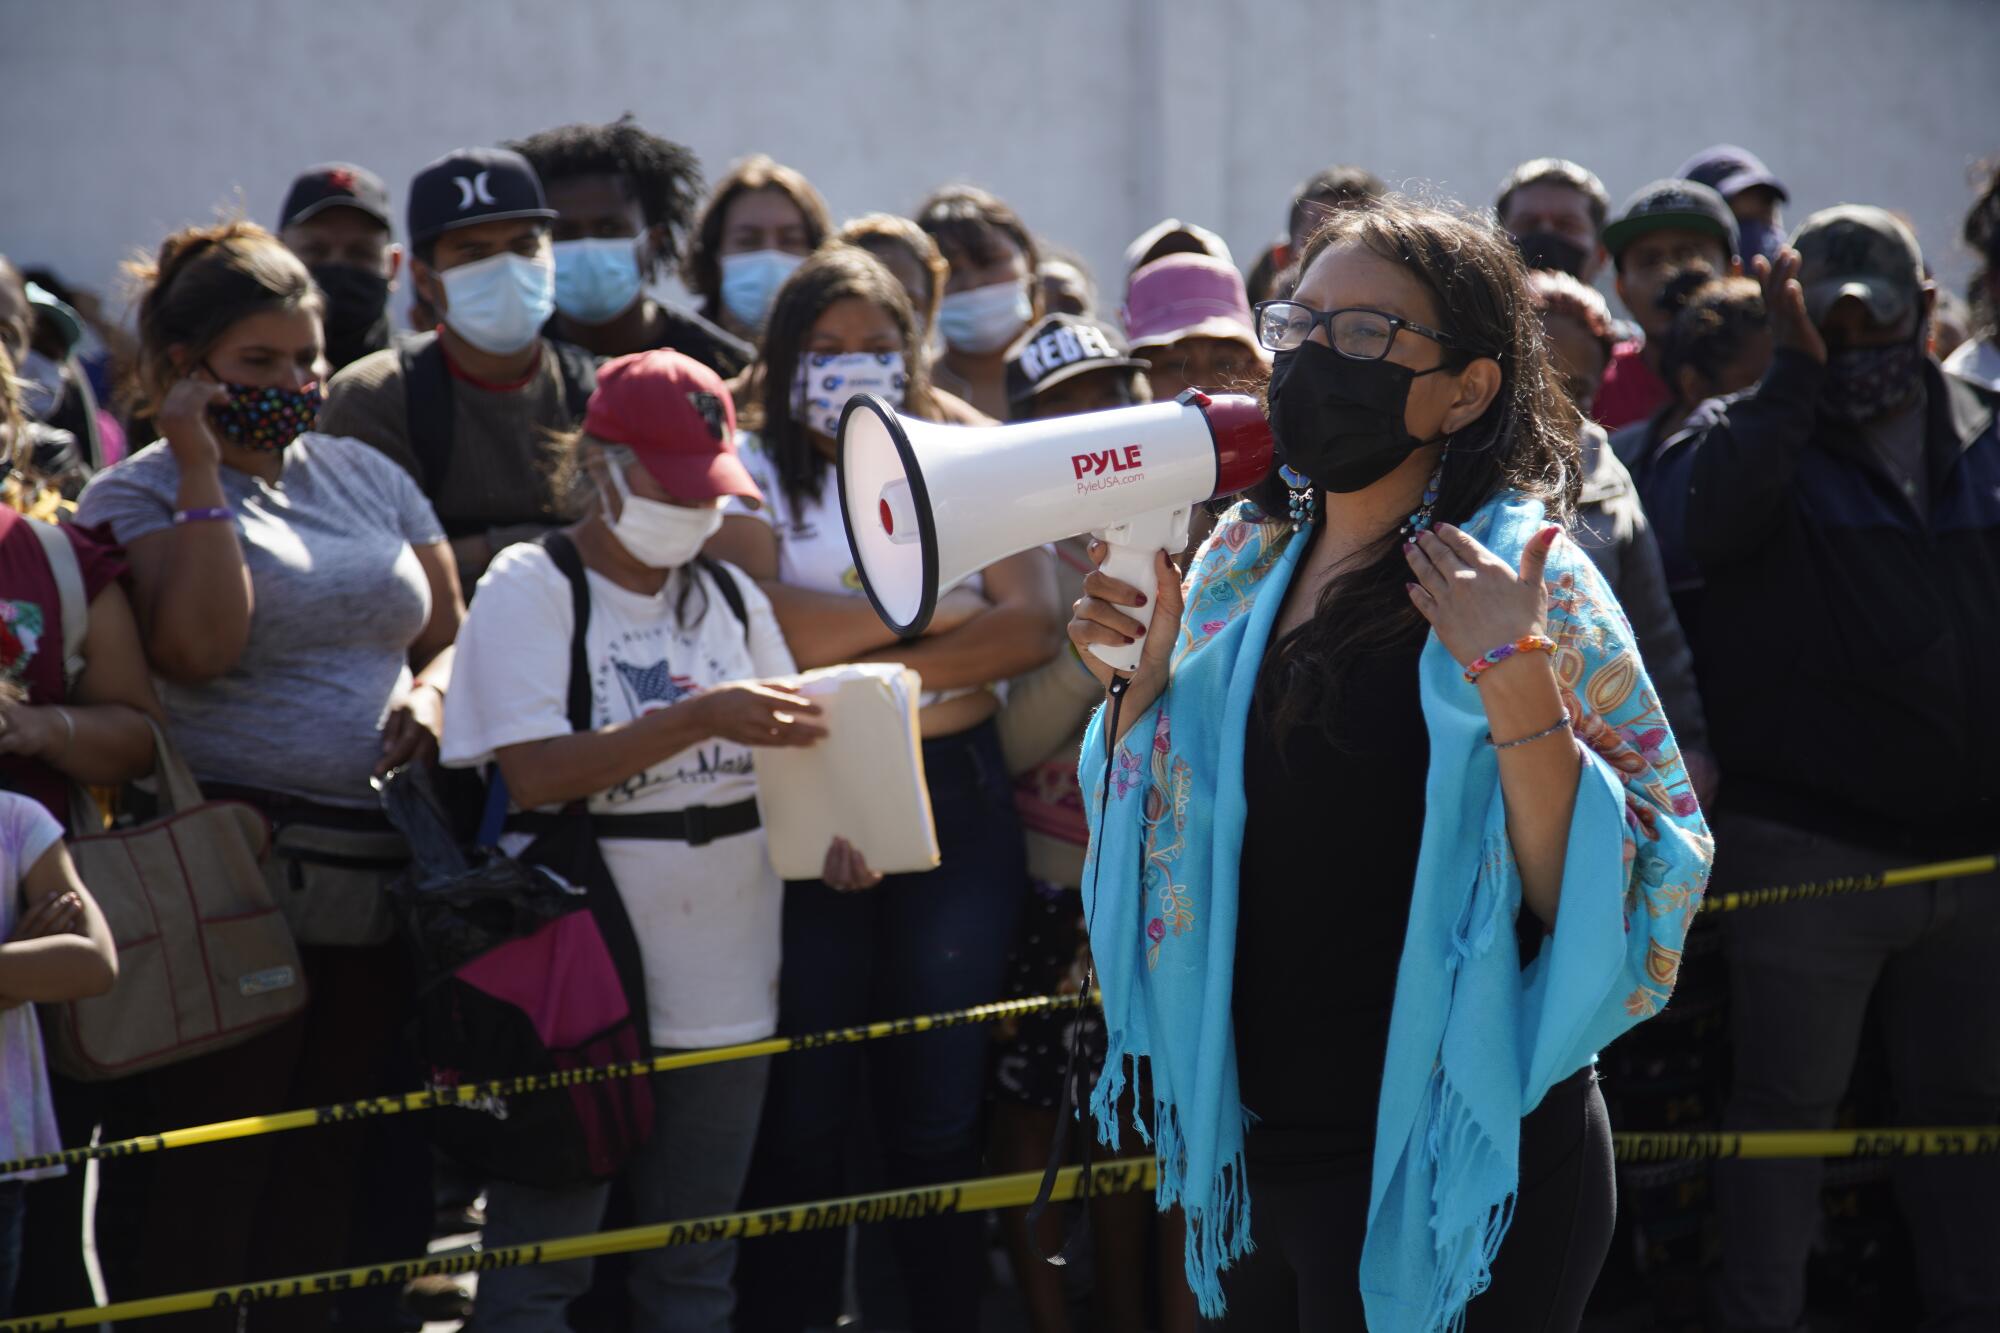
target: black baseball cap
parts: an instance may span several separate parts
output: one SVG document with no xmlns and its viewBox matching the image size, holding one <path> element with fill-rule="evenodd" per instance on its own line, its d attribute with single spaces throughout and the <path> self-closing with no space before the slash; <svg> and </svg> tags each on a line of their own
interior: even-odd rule
<svg viewBox="0 0 2000 1333">
<path fill-rule="evenodd" d="M 1688 160 L 1677 173 L 1678 177 L 1710 186 L 1728 200 L 1747 190 L 1761 186 L 1772 189 L 1780 200 L 1789 202 L 1789 195 L 1785 186 L 1756 155 L 1736 145 L 1718 144 L 1705 149 Z"/>
<path fill-rule="evenodd" d="M 538 175 L 522 154 L 502 148 L 466 148 L 452 152 L 422 168 L 412 181 L 408 206 L 409 237 L 416 243 L 428 242 L 445 231 L 467 225 L 518 218 L 553 219 L 558 215 L 548 207 Z"/>
<path fill-rule="evenodd" d="M 1058 313 L 1029 328 L 1008 350 L 1005 365 L 1005 383 L 1009 403 L 1016 407 L 1026 404 L 1041 392 L 1088 372 L 1111 369 L 1146 370 L 1149 363 L 1130 356 L 1122 338 L 1107 326 L 1082 317 Z"/>
<path fill-rule="evenodd" d="M 334 207 L 352 208 L 373 218 L 385 228 L 392 228 L 388 194 L 381 178 L 365 167 L 345 162 L 328 162 L 309 168 L 292 182 L 280 211 L 278 226 L 280 230 Z"/>
<path fill-rule="evenodd" d="M 1615 258 L 1637 237 L 1658 230 L 1680 230 L 1711 234 L 1722 240 L 1732 258 L 1739 253 L 1739 234 L 1736 220 L 1727 202 L 1713 188 L 1691 180 L 1672 178 L 1655 181 L 1634 193 L 1602 231 L 1602 242 Z"/>
</svg>

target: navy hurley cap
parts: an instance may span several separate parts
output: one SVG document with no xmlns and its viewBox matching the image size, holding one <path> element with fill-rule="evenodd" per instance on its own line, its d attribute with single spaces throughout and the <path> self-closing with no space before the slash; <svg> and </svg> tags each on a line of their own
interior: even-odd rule
<svg viewBox="0 0 2000 1333">
<path fill-rule="evenodd" d="M 412 181 L 407 212 L 411 242 L 423 243 L 450 229 L 492 221 L 521 218 L 555 219 L 556 213 L 548 207 L 539 178 L 526 159 L 514 151 L 497 148 L 465 148 L 449 154 L 422 168 Z"/>
</svg>

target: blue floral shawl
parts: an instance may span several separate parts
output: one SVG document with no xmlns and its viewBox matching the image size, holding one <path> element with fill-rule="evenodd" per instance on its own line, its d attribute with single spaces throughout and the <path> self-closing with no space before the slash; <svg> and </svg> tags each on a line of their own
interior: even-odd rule
<svg viewBox="0 0 2000 1333">
<path fill-rule="evenodd" d="M 1707 878 L 1713 845 L 1628 625 L 1606 583 L 1573 542 L 1557 543 L 1546 568 L 1556 673 L 1584 753 L 1555 931 L 1524 970 L 1512 926 L 1522 901 L 1494 754 L 1477 692 L 1433 634 L 1420 655 L 1421 697 L 1431 750 L 1425 820 L 1379 1104 L 1366 1242 L 1357 1279 L 1375 1333 L 1428 1333 L 1462 1326 L 1466 1304 L 1485 1289 L 1517 1192 L 1519 1123 L 1553 1085 L 1590 1063 L 1601 1047 L 1666 1004 Z M 1118 1105 L 1141 1058 L 1150 1064 L 1159 1208 L 1180 1204 L 1187 1214 L 1186 1273 L 1205 1315 L 1223 1310 L 1219 1272 L 1251 1248 L 1242 1140 L 1253 1112 L 1240 1104 L 1231 1014 L 1239 865 L 1244 828 L 1243 742 L 1254 681 L 1306 537 L 1239 504 L 1196 557 L 1169 687 L 1107 760 L 1102 710 L 1087 734 L 1080 776 L 1094 829 L 1085 879 L 1092 945 L 1109 1031 L 1109 1056 L 1090 1103 L 1102 1142 L 1119 1143 Z M 1511 493 L 1491 502 L 1463 527 L 1512 566 L 1544 520 L 1541 503 Z M 1109 807 L 1098 813 L 1108 763 L 1112 769 Z"/>
</svg>

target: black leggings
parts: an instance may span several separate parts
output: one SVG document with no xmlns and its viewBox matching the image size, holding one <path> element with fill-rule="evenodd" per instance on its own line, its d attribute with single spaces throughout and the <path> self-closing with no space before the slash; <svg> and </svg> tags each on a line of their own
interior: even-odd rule
<svg viewBox="0 0 2000 1333">
<path fill-rule="evenodd" d="M 1574 1333 L 1608 1250 L 1615 1211 L 1614 1168 L 1608 1116 L 1591 1067 L 1558 1084 L 1522 1123 L 1520 1188 L 1513 1220 L 1493 1269 L 1492 1286 L 1467 1307 L 1466 1333 Z M 1295 1329 L 1302 1333 L 1366 1333 L 1358 1276 L 1369 1192 L 1369 1170 L 1364 1162 L 1352 1173 L 1332 1179 L 1292 1183 L 1254 1180 L 1251 1187 L 1254 1252 L 1222 1276 L 1229 1310 L 1223 1328 L 1261 1333 Z"/>
</svg>

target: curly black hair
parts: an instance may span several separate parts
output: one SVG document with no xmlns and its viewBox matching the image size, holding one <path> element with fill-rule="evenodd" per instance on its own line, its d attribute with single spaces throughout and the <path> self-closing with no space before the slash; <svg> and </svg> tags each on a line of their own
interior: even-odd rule
<svg viewBox="0 0 2000 1333">
<path fill-rule="evenodd" d="M 705 187 L 698 159 L 691 149 L 642 130 L 629 112 L 609 124 L 572 124 L 550 129 L 505 145 L 527 158 L 544 184 L 589 174 L 625 177 L 647 225 L 664 229 L 662 254 L 678 254 L 701 204 Z"/>
<path fill-rule="evenodd" d="M 1678 371 L 1690 366 L 1710 385 L 1719 380 L 1725 368 L 1741 354 L 1745 341 L 1769 324 L 1761 286 L 1751 278 L 1719 275 L 1703 265 L 1692 265 L 1669 277 L 1658 300 L 1659 308 L 1674 316 L 1661 342 L 1661 377 L 1678 392 Z"/>
</svg>

